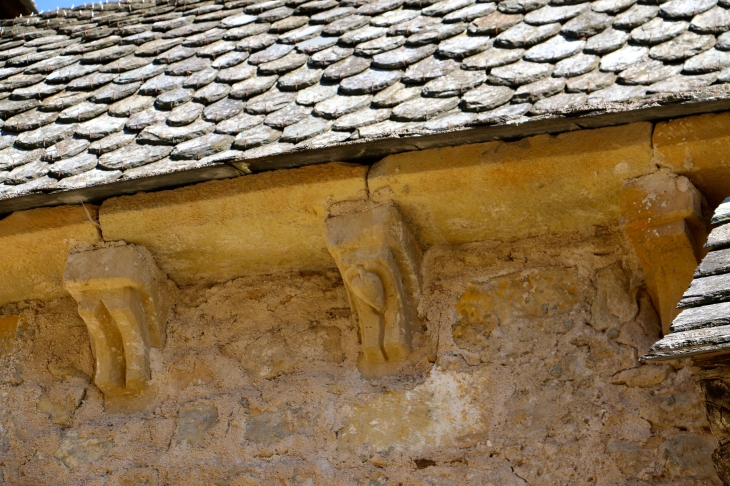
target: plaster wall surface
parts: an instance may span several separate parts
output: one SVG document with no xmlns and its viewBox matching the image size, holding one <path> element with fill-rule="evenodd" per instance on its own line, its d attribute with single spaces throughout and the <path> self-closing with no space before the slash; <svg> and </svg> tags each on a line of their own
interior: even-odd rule
<svg viewBox="0 0 730 486">
<path fill-rule="evenodd" d="M 356 326 L 340 276 L 335 270 L 245 277 L 209 286 L 187 286 L 175 291 L 165 348 L 152 353 L 152 384 L 156 394 L 145 411 L 128 414 L 105 413 L 102 394 L 91 382 L 93 360 L 86 329 L 71 298 L 8 305 L 0 309 L 13 332 L 5 331 L 0 370 L 0 483 L 19 485 L 412 485 L 719 485 L 709 458 L 715 445 L 685 361 L 643 366 L 637 360 L 659 336 L 660 326 L 643 286 L 643 277 L 627 243 L 612 226 L 587 235 L 583 232 L 523 239 L 509 243 L 490 241 L 454 246 L 432 246 L 423 254 L 423 298 L 418 309 L 424 323 L 413 342 L 430 350 L 425 359 L 394 377 L 368 381 L 361 378 L 356 367 L 359 348 Z"/>
</svg>

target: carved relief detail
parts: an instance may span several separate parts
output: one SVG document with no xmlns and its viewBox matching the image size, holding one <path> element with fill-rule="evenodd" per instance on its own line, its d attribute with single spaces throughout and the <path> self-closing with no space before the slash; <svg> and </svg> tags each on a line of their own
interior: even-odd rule
<svg viewBox="0 0 730 486">
<path fill-rule="evenodd" d="M 351 308 L 358 316 L 362 352 L 359 363 L 360 372 L 368 376 L 381 376 L 394 373 L 397 365 L 412 354 L 412 334 L 418 323 L 416 305 L 420 292 L 419 272 L 421 249 L 395 206 L 391 205 L 382 205 L 362 211 L 331 217 L 326 223 L 328 249 L 336 260 L 348 292 Z"/>
<path fill-rule="evenodd" d="M 169 308 L 167 294 L 168 281 L 165 276 L 156 266 L 151 256 L 145 249 L 133 245 L 99 249 L 71 254 L 68 258 L 64 278 L 65 287 L 78 303 L 78 310 L 87 327 L 95 360 L 94 382 L 104 394 L 106 401 L 134 397 L 146 393 L 150 377 L 150 347 L 163 347 L 165 338 L 165 325 Z"/>
</svg>

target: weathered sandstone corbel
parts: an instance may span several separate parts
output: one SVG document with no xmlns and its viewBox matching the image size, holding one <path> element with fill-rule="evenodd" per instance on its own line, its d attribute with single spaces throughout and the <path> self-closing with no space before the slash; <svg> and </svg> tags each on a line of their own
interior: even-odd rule
<svg viewBox="0 0 730 486">
<path fill-rule="evenodd" d="M 114 408 L 138 408 L 142 403 L 138 400 L 147 394 L 150 377 L 150 347 L 164 347 L 166 319 L 169 311 L 168 280 L 155 264 L 150 253 L 143 248 L 129 245 L 69 254 L 64 277 L 64 286 L 78 303 L 78 310 L 88 329 L 95 362 L 94 382 L 104 394 L 106 403 Z"/>
<path fill-rule="evenodd" d="M 620 206 L 621 222 L 645 273 L 648 290 L 661 318 L 664 335 L 669 332 L 669 326 L 678 313 L 676 305 L 692 279 L 694 271 L 704 253 L 702 246 L 707 235 L 708 211 L 704 197 L 687 178 L 677 176 L 665 169 L 655 173 L 625 182 L 620 194 Z"/>
<path fill-rule="evenodd" d="M 421 248 L 394 204 L 361 207 L 346 213 L 330 217 L 326 222 L 327 247 L 337 263 L 347 289 L 351 307 L 359 317 L 362 351 L 358 365 L 363 376 L 370 377 L 394 374 L 412 352 L 412 333 L 418 326 L 417 302 L 420 296 L 420 274 Z"/>
</svg>

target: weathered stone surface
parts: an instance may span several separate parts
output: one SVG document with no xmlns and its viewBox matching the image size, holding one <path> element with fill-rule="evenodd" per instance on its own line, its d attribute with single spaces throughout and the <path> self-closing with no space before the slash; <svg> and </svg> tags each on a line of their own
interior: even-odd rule
<svg viewBox="0 0 730 486">
<path fill-rule="evenodd" d="M 203 445 L 206 434 L 216 423 L 219 417 L 218 411 L 216 407 L 212 405 L 202 404 L 191 404 L 181 407 L 178 416 L 178 424 L 175 439 L 176 442 L 185 442 L 193 447 Z"/>
<path fill-rule="evenodd" d="M 17 132 L 32 130 L 56 121 L 58 114 L 54 112 L 45 112 L 35 109 L 20 114 L 10 118 L 5 121 L 3 127 L 6 130 Z"/>
<path fill-rule="evenodd" d="M 74 106 L 73 106 L 62 111 L 58 116 L 58 120 L 62 122 L 80 122 L 95 118 L 100 115 L 105 113 L 108 109 L 108 105 L 98 103 L 84 102 Z"/>
<path fill-rule="evenodd" d="M 724 32 L 730 30 L 730 14 L 725 8 L 715 7 L 708 11 L 695 16 L 690 23 L 690 29 L 701 34 L 716 34 L 719 32 Z"/>
<path fill-rule="evenodd" d="M 467 23 L 453 23 L 451 24 L 435 24 L 432 28 L 426 29 L 418 33 L 406 37 L 406 46 L 423 46 L 429 44 L 435 44 L 444 39 L 448 39 L 461 34 L 467 30 Z"/>
<path fill-rule="evenodd" d="M 298 51 L 306 54 L 313 55 L 313 54 L 332 47 L 337 44 L 337 37 L 316 37 L 299 43 L 295 46 Z"/>
<path fill-rule="evenodd" d="M 534 25 L 543 25 L 558 22 L 562 23 L 573 18 L 587 10 L 586 4 L 578 4 L 576 5 L 571 5 L 555 6 L 549 5 L 536 10 L 531 11 L 525 15 L 524 20 L 526 23 Z"/>
<path fill-rule="evenodd" d="M 98 50 L 82 55 L 80 62 L 87 64 L 98 64 L 110 62 L 135 53 L 136 46 L 124 45 L 126 46 L 114 46 Z"/>
<path fill-rule="evenodd" d="M 730 52 L 714 49 L 710 49 L 688 59 L 684 63 L 683 68 L 687 73 L 696 74 L 708 73 L 714 71 L 718 71 L 727 67 L 730 66 Z"/>
<path fill-rule="evenodd" d="M 208 134 L 177 145 L 169 155 L 171 159 L 197 160 L 228 149 L 235 138 L 229 135 L 217 134 Z"/>
<path fill-rule="evenodd" d="M 490 14 L 495 11 L 495 5 L 491 3 L 484 3 L 482 4 L 474 4 L 451 12 L 444 16 L 444 22 L 470 22 L 476 19 Z"/>
<path fill-rule="evenodd" d="M 185 126 L 195 121 L 201 114 L 205 106 L 199 103 L 192 102 L 188 102 L 173 109 L 166 120 L 167 124 L 171 126 Z"/>
<path fill-rule="evenodd" d="M 466 59 L 462 62 L 462 68 L 470 70 L 479 70 L 511 64 L 521 59 L 525 51 L 522 49 L 509 49 L 491 48 L 481 53 Z"/>
<path fill-rule="evenodd" d="M 561 30 L 561 25 L 557 23 L 534 26 L 525 23 L 521 23 L 497 35 L 494 41 L 495 46 L 507 48 L 525 48 L 533 46 L 542 42 L 558 34 Z"/>
<path fill-rule="evenodd" d="M 402 47 L 374 56 L 372 66 L 385 69 L 404 69 L 411 65 L 433 54 L 437 48 L 435 45 L 427 45 L 420 47 Z"/>
<path fill-rule="evenodd" d="M 108 170 L 123 170 L 149 164 L 170 155 L 173 149 L 172 147 L 163 145 L 150 145 L 128 144 L 114 151 L 101 155 L 98 160 L 99 167 Z"/>
<path fill-rule="evenodd" d="M 530 112 L 534 114 L 543 114 L 547 113 L 568 111 L 579 107 L 585 104 L 587 100 L 587 96 L 582 93 L 563 93 L 547 98 L 542 99 L 533 105 Z"/>
<path fill-rule="evenodd" d="M 521 86 L 515 91 L 513 98 L 515 103 L 521 103 L 528 102 L 533 103 L 541 99 L 549 97 L 563 91 L 565 84 L 565 80 L 560 78 L 549 77 L 533 83 Z"/>
<path fill-rule="evenodd" d="M 359 110 L 370 105 L 373 98 L 371 95 L 347 96 L 336 95 L 336 96 L 320 102 L 314 106 L 314 113 L 319 116 L 330 119 L 336 118 Z"/>
<path fill-rule="evenodd" d="M 303 65 L 302 67 L 282 76 L 278 80 L 277 85 L 281 90 L 296 91 L 312 86 L 319 82 L 319 81 L 322 76 L 322 70 Z"/>
<path fill-rule="evenodd" d="M 233 84 L 251 78 L 256 72 L 256 68 L 247 64 L 241 64 L 227 69 L 223 69 L 217 72 L 217 76 L 214 78 L 219 82 Z"/>
<path fill-rule="evenodd" d="M 46 162 L 39 160 L 34 161 L 17 167 L 8 174 L 4 182 L 6 184 L 18 185 L 26 183 L 44 176 L 49 172 L 50 165 Z"/>
<path fill-rule="evenodd" d="M 225 98 L 205 108 L 203 112 L 203 119 L 216 123 L 223 120 L 230 118 L 238 114 L 243 110 L 244 104 L 242 101 L 238 100 Z M 168 124 L 172 124 L 169 117 L 168 118 Z"/>
<path fill-rule="evenodd" d="M 358 44 L 355 48 L 355 54 L 362 56 L 373 56 L 395 49 L 404 45 L 405 43 L 405 36 L 386 36 Z"/>
<path fill-rule="evenodd" d="M 664 65 L 661 61 L 654 60 L 650 60 L 641 63 L 635 64 L 620 73 L 618 79 L 622 82 L 629 85 L 644 84 L 651 84 L 663 80 L 680 73 L 683 67 L 679 66 Z"/>
<path fill-rule="evenodd" d="M 245 131 L 262 124 L 265 117 L 262 115 L 251 115 L 246 113 L 242 113 L 232 118 L 230 118 L 217 124 L 215 130 L 218 133 L 233 135 L 236 135 L 241 132 Z"/>
<path fill-rule="evenodd" d="M 271 76 L 258 76 L 233 84 L 229 95 L 234 98 L 238 98 L 247 99 L 265 92 L 269 90 L 274 85 L 278 78 L 278 76 L 275 75 Z"/>
<path fill-rule="evenodd" d="M 630 66 L 644 61 L 648 59 L 648 55 L 649 49 L 645 47 L 629 45 L 602 57 L 599 67 L 603 71 L 607 71 L 618 72 L 624 70 Z"/>
<path fill-rule="evenodd" d="M 223 83 L 212 83 L 194 92 L 191 99 L 198 103 L 209 104 L 213 103 L 226 97 L 230 93 L 232 93 L 232 87 Z M 252 79 L 258 79 L 257 77 Z"/>
<path fill-rule="evenodd" d="M 270 62 L 281 58 L 290 53 L 294 48 L 294 46 L 285 44 L 274 44 L 269 47 L 261 51 L 255 53 L 250 56 L 248 60 L 249 64 L 257 66 L 261 64 Z"/>
<path fill-rule="evenodd" d="M 472 90 L 462 97 L 462 101 L 463 109 L 470 111 L 474 111 L 478 112 L 490 110 L 509 102 L 514 94 L 513 90 L 505 86 L 482 85 L 482 86 Z"/>
<path fill-rule="evenodd" d="M 194 73 L 202 71 L 210 67 L 210 62 L 206 59 L 198 56 L 194 56 L 187 59 L 169 64 L 165 70 L 165 74 L 171 76 L 189 76 Z"/>
<path fill-rule="evenodd" d="M 403 71 L 369 69 L 361 73 L 343 80 L 340 84 L 340 89 L 343 94 L 373 94 L 386 88 L 397 82 L 403 75 Z"/>
<path fill-rule="evenodd" d="M 267 33 L 262 33 L 254 36 L 245 38 L 237 44 L 237 50 L 242 51 L 257 52 L 270 46 L 276 42 L 277 36 Z"/>
<path fill-rule="evenodd" d="M 422 93 L 424 97 L 439 97 L 446 98 L 454 96 L 458 96 L 477 86 L 486 80 L 486 74 L 477 71 L 455 70 L 447 75 L 430 81 L 424 87 Z"/>
<path fill-rule="evenodd" d="M 225 33 L 223 38 L 227 40 L 240 40 L 264 34 L 268 31 L 270 24 L 262 23 L 253 23 L 245 26 L 234 28 L 229 30 Z M 240 49 L 244 51 L 248 49 Z M 248 46 L 248 43 L 243 45 Z"/>
<path fill-rule="evenodd" d="M 88 138 L 92 140 L 97 140 L 120 130 L 126 126 L 129 120 L 126 118 L 111 116 L 105 114 L 101 116 L 80 124 L 76 128 L 76 133 L 79 137 Z"/>
<path fill-rule="evenodd" d="M 675 0 L 671 0 L 660 7 L 660 15 L 663 17 L 672 19 L 687 18 L 692 18 L 699 14 L 709 10 L 717 4 L 717 0 L 690 0 L 682 2 Z"/>
<path fill-rule="evenodd" d="M 454 111 L 441 114 L 431 119 L 422 126 L 427 130 L 436 131 L 441 131 L 452 130 L 472 123 L 476 119 L 477 115 L 476 113 L 463 112 L 460 110 L 452 110 Z"/>
<path fill-rule="evenodd" d="M 153 97 L 134 95 L 113 104 L 109 107 L 108 114 L 117 117 L 128 117 L 134 114 L 149 108 L 153 105 L 155 98 Z"/>
<path fill-rule="evenodd" d="M 369 16 L 355 15 L 351 15 L 341 19 L 333 21 L 327 24 L 323 31 L 323 34 L 340 36 L 345 33 L 368 24 L 370 20 Z"/>
<path fill-rule="evenodd" d="M 541 62 L 547 62 L 554 63 L 571 56 L 583 50 L 586 41 L 569 39 L 559 35 L 527 50 L 523 57 L 526 61 Z"/>
<path fill-rule="evenodd" d="M 286 73 L 306 64 L 309 59 L 308 55 L 295 52 L 290 52 L 290 53 L 274 61 L 259 64 L 258 72 L 263 75 L 277 75 Z"/>
<path fill-rule="evenodd" d="M 153 64 L 147 64 L 147 65 L 125 72 L 114 79 L 114 84 L 125 84 L 130 83 L 145 82 L 161 74 L 165 71 L 166 67 L 165 65 Z"/>
<path fill-rule="evenodd" d="M 640 86 L 612 85 L 612 86 L 596 91 L 586 92 L 589 96 L 587 102 L 593 104 L 614 103 L 618 103 L 641 98 L 645 95 L 647 91 L 646 87 Z"/>
<path fill-rule="evenodd" d="M 113 442 L 109 440 L 102 440 L 94 438 L 86 439 L 79 439 L 78 436 L 69 436 L 62 441 L 60 446 L 54 453 L 54 457 L 63 462 L 67 467 L 72 468 L 92 462 L 106 456 L 113 446 Z"/>
<path fill-rule="evenodd" d="M 73 176 L 95 168 L 97 164 L 97 156 L 92 154 L 85 154 L 87 153 L 61 160 L 56 162 L 48 168 L 48 171 L 55 176 L 59 178 Z"/>
<path fill-rule="evenodd" d="M 296 103 L 306 106 L 310 106 L 335 96 L 339 87 L 337 84 L 322 84 L 320 83 L 298 92 L 296 96 Z"/>
<path fill-rule="evenodd" d="M 372 60 L 368 58 L 356 56 L 351 56 L 343 60 L 330 65 L 323 72 L 322 77 L 324 80 L 332 82 L 338 82 L 343 79 L 365 71 L 371 64 Z"/>
<path fill-rule="evenodd" d="M 32 149 L 49 147 L 52 145 L 73 135 L 77 126 L 74 124 L 66 124 L 54 123 L 42 127 L 35 130 L 21 133 L 17 138 L 16 143 L 19 147 Z"/>
<path fill-rule="evenodd" d="M 292 103 L 278 110 L 268 114 L 264 122 L 267 125 L 275 128 L 282 129 L 287 126 L 298 122 L 309 116 L 312 111 L 312 108 L 299 105 L 295 103 Z"/>
<path fill-rule="evenodd" d="M 90 144 L 87 140 L 76 138 L 70 138 L 60 142 L 45 150 L 41 158 L 46 161 L 53 162 L 75 156 L 84 151 L 88 148 Z"/>
<path fill-rule="evenodd" d="M 222 55 L 211 62 L 211 67 L 214 69 L 226 69 L 240 64 L 247 60 L 249 56 L 249 52 L 238 51 L 234 51 L 226 54 Z"/>
<path fill-rule="evenodd" d="M 162 93 L 175 89 L 181 88 L 186 78 L 179 76 L 170 76 L 163 74 L 155 77 L 149 80 L 142 85 L 139 90 L 139 95 L 152 96 L 157 96 Z"/>
<path fill-rule="evenodd" d="M 291 124 L 284 128 L 280 138 L 281 142 L 298 143 L 316 136 L 328 131 L 331 127 L 332 123 L 326 120 L 316 117 L 309 116 L 293 124 Z"/>
<path fill-rule="evenodd" d="M 22 113 L 37 107 L 41 104 L 39 100 L 35 99 L 31 99 L 15 101 L 8 99 L 0 101 L 0 117 L 6 119 L 18 114 Z"/>
<path fill-rule="evenodd" d="M 662 61 L 670 62 L 681 61 L 701 53 L 711 48 L 715 45 L 715 37 L 711 35 L 699 35 L 692 32 L 686 32 L 678 37 L 670 41 L 651 48 L 649 52 L 649 57 Z"/>
<path fill-rule="evenodd" d="M 381 122 L 388 119 L 391 113 L 391 110 L 386 108 L 366 108 L 338 118 L 333 125 L 333 129 L 337 130 L 350 131 L 366 126 Z"/>
<path fill-rule="evenodd" d="M 333 47 L 321 51 L 314 54 L 309 61 L 310 65 L 317 67 L 326 67 L 349 57 L 354 53 L 354 49 L 350 48 L 337 47 Z"/>
<path fill-rule="evenodd" d="M 414 19 L 419 16 L 419 12 L 416 10 L 403 9 L 394 11 L 386 12 L 371 19 L 371 25 L 382 27 L 387 27 L 402 23 Z"/>
<path fill-rule="evenodd" d="M 271 143 L 279 139 L 281 132 L 264 125 L 262 125 L 239 133 L 235 138 L 233 143 L 233 147 L 238 149 L 245 150 Z"/>
<path fill-rule="evenodd" d="M 598 34 L 610 27 L 613 21 L 613 17 L 604 13 L 598 12 L 591 9 L 586 11 L 569 21 L 562 27 L 561 32 L 567 36 L 573 37 L 578 39 L 590 37 Z"/>
<path fill-rule="evenodd" d="M 113 133 L 90 144 L 88 147 L 90 153 L 99 155 L 113 151 L 114 151 L 132 142 L 136 139 L 136 134 L 119 131 L 120 132 Z"/>
<path fill-rule="evenodd" d="M 467 31 L 472 34 L 485 35 L 498 35 L 518 24 L 523 20 L 523 16 L 516 14 L 512 15 L 499 12 L 494 12 L 494 13 L 478 19 L 470 24 Z"/>
<path fill-rule="evenodd" d="M 453 97 L 451 98 L 438 98 L 430 99 L 426 104 L 422 100 L 417 98 L 402 103 L 396 106 L 392 112 L 392 118 L 397 121 L 416 121 L 427 120 L 440 113 L 455 108 L 459 103 L 459 97 Z"/>
<path fill-rule="evenodd" d="M 583 54 L 578 54 L 578 55 L 565 59 L 557 63 L 553 72 L 552 75 L 558 77 L 575 77 L 594 71 L 598 67 L 600 59 L 596 56 Z"/>
<path fill-rule="evenodd" d="M 519 61 L 513 64 L 493 68 L 490 72 L 489 79 L 490 83 L 498 85 L 517 86 L 534 82 L 544 78 L 550 75 L 553 69 L 549 64 L 528 62 L 526 61 Z"/>
<path fill-rule="evenodd" d="M 296 93 L 286 92 L 271 91 L 251 99 L 246 103 L 246 112 L 253 114 L 267 114 L 277 110 L 293 102 L 297 96 Z"/>
<path fill-rule="evenodd" d="M 433 57 L 429 57 L 421 61 L 408 67 L 402 81 L 414 83 L 422 83 L 438 77 L 446 75 L 459 68 L 458 62 L 451 59 L 440 59 Z"/>
<path fill-rule="evenodd" d="M 138 140 L 141 143 L 155 144 L 174 145 L 180 143 L 211 133 L 216 125 L 199 119 L 189 125 L 174 127 L 161 123 L 147 126 L 139 135 Z"/>
<path fill-rule="evenodd" d="M 656 45 L 674 38 L 678 36 L 688 29 L 689 24 L 684 21 L 666 21 L 658 17 L 636 28 L 631 31 L 631 40 L 639 44 L 652 45 Z"/>
<path fill-rule="evenodd" d="M 169 111 L 163 111 L 152 108 L 150 108 L 135 114 L 129 117 L 129 120 L 125 126 L 131 130 L 141 130 L 144 128 L 157 123 L 164 122 L 170 113 Z"/>
<path fill-rule="evenodd" d="M 614 51 L 624 46 L 629 39 L 630 35 L 627 33 L 620 30 L 613 29 L 609 29 L 588 39 L 584 48 L 584 52 L 591 54 L 603 55 Z"/>
<path fill-rule="evenodd" d="M 181 88 L 171 90 L 167 91 L 158 96 L 155 101 L 155 106 L 161 109 L 165 109 L 170 110 L 191 100 L 195 91 L 191 89 Z"/>
</svg>

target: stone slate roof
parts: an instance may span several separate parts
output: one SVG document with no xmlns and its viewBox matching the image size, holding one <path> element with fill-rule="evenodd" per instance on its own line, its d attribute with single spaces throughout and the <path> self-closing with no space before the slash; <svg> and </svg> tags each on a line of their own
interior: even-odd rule
<svg viewBox="0 0 730 486">
<path fill-rule="evenodd" d="M 712 230 L 705 245 L 710 251 L 695 271 L 694 278 L 677 307 L 685 309 L 674 320 L 670 329 L 671 333 L 656 343 L 642 360 L 646 361 L 671 359 L 730 351 L 730 198 L 727 198 L 717 209 L 712 219 L 712 224 L 721 224 Z"/>
<path fill-rule="evenodd" d="M 307 155 L 325 147 L 372 144 L 376 140 L 413 140 L 435 134 L 487 126 L 533 126 L 539 120 L 551 121 L 541 131 L 560 130 L 555 118 L 651 107 L 679 101 L 726 99 L 730 75 L 730 0 L 592 0 L 498 0 L 134 0 L 55 11 L 2 23 L 0 49 L 0 204 L 26 195 L 59 194 L 167 174 L 212 167 L 228 169 L 205 177 L 224 177 L 232 167 L 241 172 L 355 157 L 368 153 L 364 148 L 307 159 Z M 277 155 L 280 163 L 265 164 Z M 195 181 L 193 175 L 176 183 Z M 479 140 L 469 135 L 462 142 Z"/>
</svg>

